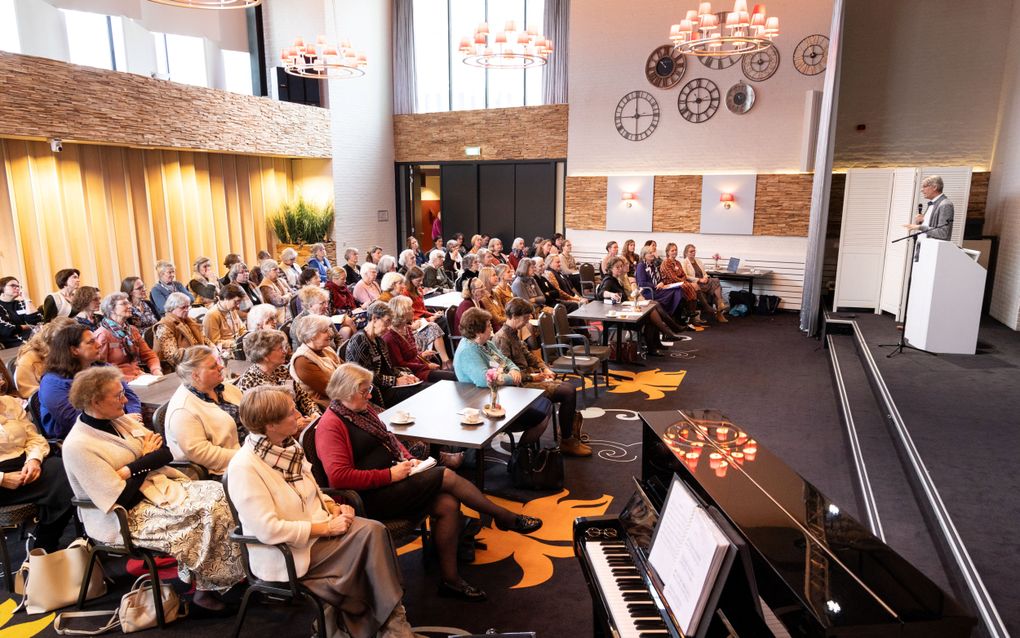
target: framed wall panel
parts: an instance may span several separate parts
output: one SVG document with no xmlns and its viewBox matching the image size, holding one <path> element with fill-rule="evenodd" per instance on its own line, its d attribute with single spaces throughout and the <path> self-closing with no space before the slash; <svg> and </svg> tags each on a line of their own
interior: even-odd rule
<svg viewBox="0 0 1020 638">
<path fill-rule="evenodd" d="M 522 163 L 516 165 L 515 208 L 515 227 L 513 237 L 523 237 L 529 246 L 535 236 L 550 237 L 555 233 L 556 207 L 556 169 L 554 161 L 547 163 Z M 510 245 L 505 243 L 504 250 L 509 251 Z"/>
<path fill-rule="evenodd" d="M 478 199 L 478 169 L 476 164 L 447 164 L 441 166 L 441 176 L 443 227 L 445 239 L 450 239 L 456 231 L 463 233 L 468 240 L 471 235 L 478 233 L 479 226 L 478 219 L 479 206 Z"/>
<path fill-rule="evenodd" d="M 511 241 L 515 231 L 515 164 L 482 164 L 478 166 L 479 176 L 479 232 L 503 239 L 507 242 Z"/>
</svg>

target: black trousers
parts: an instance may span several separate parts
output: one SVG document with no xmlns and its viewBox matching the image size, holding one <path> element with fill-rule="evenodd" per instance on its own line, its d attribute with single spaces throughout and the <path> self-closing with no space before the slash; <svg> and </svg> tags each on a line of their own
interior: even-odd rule
<svg viewBox="0 0 1020 638">
<path fill-rule="evenodd" d="M 73 495 L 60 457 L 48 456 L 41 464 L 41 474 L 35 481 L 11 490 L 0 488 L 0 504 L 7 505 L 34 503 L 39 509 L 39 522 L 34 531 L 36 539 L 33 546 L 52 552 L 58 550 L 60 538 L 73 512 L 71 501 Z M 0 463 L 0 472 L 20 472 L 27 458 L 23 455 Z"/>
</svg>

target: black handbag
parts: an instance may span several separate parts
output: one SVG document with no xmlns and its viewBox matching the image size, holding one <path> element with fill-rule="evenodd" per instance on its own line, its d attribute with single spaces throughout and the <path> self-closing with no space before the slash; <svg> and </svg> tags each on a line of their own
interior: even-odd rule
<svg viewBox="0 0 1020 638">
<path fill-rule="evenodd" d="M 513 484 L 516 488 L 538 490 L 559 490 L 563 488 L 564 482 L 564 465 L 562 453 L 558 446 L 550 448 L 541 448 L 536 444 L 518 445 L 512 453 L 509 467 Z"/>
<path fill-rule="evenodd" d="M 755 310 L 755 314 L 770 315 L 774 315 L 777 311 L 782 298 L 772 295 L 761 295 L 758 300 L 758 304 Z"/>
</svg>

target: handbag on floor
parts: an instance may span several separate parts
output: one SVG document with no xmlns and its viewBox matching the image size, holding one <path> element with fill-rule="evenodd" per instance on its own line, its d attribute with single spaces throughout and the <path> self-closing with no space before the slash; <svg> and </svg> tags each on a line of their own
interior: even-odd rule
<svg viewBox="0 0 1020 638">
<path fill-rule="evenodd" d="M 81 585 L 89 558 L 88 541 L 82 537 L 73 541 L 67 548 L 51 553 L 39 548 L 32 549 L 15 576 L 15 593 L 24 595 L 22 603 L 29 614 L 39 614 L 68 606 L 77 602 Z M 90 600 L 105 595 L 107 590 L 101 565 L 97 562 L 92 571 L 86 598 Z"/>
<path fill-rule="evenodd" d="M 758 304 L 755 310 L 755 314 L 770 315 L 774 315 L 777 311 L 782 298 L 772 295 L 763 295 L 759 295 Z"/>
<path fill-rule="evenodd" d="M 517 445 L 512 453 L 509 468 L 513 485 L 517 488 L 539 490 L 561 490 L 564 483 L 564 464 L 562 452 L 558 446 L 550 448 L 543 448 L 536 444 Z"/>
<path fill-rule="evenodd" d="M 137 579 L 130 590 L 122 597 L 118 610 L 102 610 L 83 612 L 66 612 L 58 614 L 53 624 L 54 631 L 60 635 L 97 636 L 119 628 L 124 633 L 131 633 L 157 627 L 155 608 L 153 600 L 151 577 L 147 574 Z M 187 609 L 182 613 L 179 597 L 171 584 L 160 582 L 160 593 L 165 621 L 168 624 L 187 615 Z M 94 630 L 72 629 L 63 626 L 66 619 L 86 617 L 108 617 L 106 624 Z"/>
</svg>

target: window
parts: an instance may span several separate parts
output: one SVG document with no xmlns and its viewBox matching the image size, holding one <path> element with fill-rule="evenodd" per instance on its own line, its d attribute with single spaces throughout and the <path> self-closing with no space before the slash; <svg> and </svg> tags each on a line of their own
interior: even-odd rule
<svg viewBox="0 0 1020 638">
<path fill-rule="evenodd" d="M 153 33 L 158 73 L 168 76 L 171 81 L 198 86 L 208 87 L 208 73 L 206 64 L 205 45 L 203 38 L 198 37 L 159 33 Z"/>
<path fill-rule="evenodd" d="M 544 0 L 414 0 L 414 47 L 418 112 L 496 108 L 543 104 L 542 93 L 543 67 L 525 70 L 485 70 L 464 64 L 458 49 L 462 38 L 471 36 L 479 23 L 488 22 L 492 30 L 502 30 L 507 21 L 514 21 L 519 29 L 533 28 L 542 33 L 544 25 Z"/>
<path fill-rule="evenodd" d="M 70 62 L 110 70 L 115 70 L 111 32 L 110 19 L 107 15 L 72 10 L 62 9 L 64 15 L 67 35 Z"/>
<path fill-rule="evenodd" d="M 251 56 L 247 51 L 238 51 L 222 50 L 225 81 L 225 90 L 248 95 L 253 94 Z"/>
<path fill-rule="evenodd" d="M 19 54 L 21 50 L 15 9 L 14 0 L 0 0 L 0 50 Z"/>
</svg>

